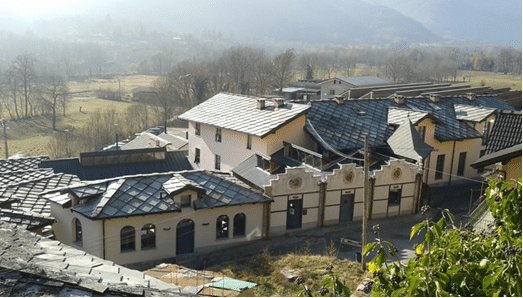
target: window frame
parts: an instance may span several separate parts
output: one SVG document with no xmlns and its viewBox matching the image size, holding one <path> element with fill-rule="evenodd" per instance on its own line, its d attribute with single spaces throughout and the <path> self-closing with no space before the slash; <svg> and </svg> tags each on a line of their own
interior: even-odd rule
<svg viewBox="0 0 523 298">
<path fill-rule="evenodd" d="M 201 127 L 199 122 L 195 122 L 195 134 L 196 136 L 200 136 L 201 134 Z"/>
<path fill-rule="evenodd" d="M 140 233 L 141 237 L 141 249 L 143 250 L 152 249 L 156 248 L 156 228 L 154 224 L 149 223 L 149 224 L 144 225 L 141 229 Z M 144 233 L 145 230 L 145 235 Z"/>
<path fill-rule="evenodd" d="M 251 150 L 252 148 L 252 135 L 248 134 L 247 136 L 247 140 L 246 149 Z"/>
<path fill-rule="evenodd" d="M 389 189 L 388 202 L 388 206 L 397 206 L 401 204 L 402 190 L 401 188 L 395 189 L 391 188 Z M 395 195 L 392 195 L 393 194 Z"/>
<path fill-rule="evenodd" d="M 466 156 L 467 152 L 460 152 L 458 162 L 457 172 L 457 176 L 464 176 L 465 169 L 466 163 Z"/>
<path fill-rule="evenodd" d="M 180 195 L 180 206 L 183 207 L 190 207 L 191 205 L 192 200 L 192 196 L 191 194 L 187 194 L 185 195 Z M 184 199 L 185 199 L 188 198 L 188 202 L 186 203 L 184 203 Z"/>
<path fill-rule="evenodd" d="M 201 152 L 200 148 L 196 148 L 195 146 L 195 152 L 194 163 L 198 163 L 196 164 L 200 163 L 201 156 Z"/>
<path fill-rule="evenodd" d="M 217 142 L 221 143 L 222 141 L 222 129 L 218 127 L 216 128 L 215 137 L 215 142 Z"/>
<path fill-rule="evenodd" d="M 80 245 L 78 246 L 83 246 L 83 232 L 82 225 L 78 218 L 75 217 L 74 220 L 74 228 L 75 244 Z"/>
<path fill-rule="evenodd" d="M 120 230 L 120 251 L 123 253 L 127 252 L 136 251 L 136 231 L 134 227 L 129 225 L 124 227 Z"/>
<path fill-rule="evenodd" d="M 229 219 L 227 215 L 221 215 L 217 218 L 216 223 L 216 239 L 228 239 L 229 237 Z"/>
<path fill-rule="evenodd" d="M 418 133 L 422 141 L 425 142 L 426 132 L 426 126 L 421 126 L 419 127 L 418 128 Z"/>
<path fill-rule="evenodd" d="M 246 234 L 246 215 L 243 213 L 239 213 L 234 216 L 233 223 L 233 237 L 244 237 Z"/>
<path fill-rule="evenodd" d="M 215 156 L 215 170 L 221 170 L 221 156 L 217 154 Z"/>
<path fill-rule="evenodd" d="M 443 155 L 438 155 L 436 161 L 436 165 L 435 180 L 439 180 L 443 178 L 443 174 L 445 163 L 445 154 L 441 154 Z"/>
</svg>

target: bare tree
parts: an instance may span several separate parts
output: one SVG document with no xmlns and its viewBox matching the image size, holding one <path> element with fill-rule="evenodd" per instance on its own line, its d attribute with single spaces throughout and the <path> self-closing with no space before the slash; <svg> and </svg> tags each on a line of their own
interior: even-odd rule
<svg viewBox="0 0 523 298">
<path fill-rule="evenodd" d="M 13 61 L 12 66 L 12 73 L 20 83 L 23 96 L 24 104 L 24 117 L 28 117 L 31 113 L 30 109 L 31 105 L 30 99 L 32 87 L 36 84 L 36 61 L 30 54 L 24 54 L 19 56 Z"/>
<path fill-rule="evenodd" d="M 52 129 L 56 131 L 56 114 L 58 106 L 62 106 L 65 112 L 65 103 L 69 92 L 67 84 L 65 80 L 61 75 L 55 74 L 48 74 L 43 77 L 45 82 L 43 88 L 43 98 L 52 111 Z"/>
<path fill-rule="evenodd" d="M 294 49 L 289 49 L 284 52 L 278 55 L 274 59 L 274 84 L 277 89 L 278 87 L 280 94 L 283 88 L 283 87 L 290 83 L 290 82 L 294 77 L 294 63 L 296 56 Z"/>
</svg>

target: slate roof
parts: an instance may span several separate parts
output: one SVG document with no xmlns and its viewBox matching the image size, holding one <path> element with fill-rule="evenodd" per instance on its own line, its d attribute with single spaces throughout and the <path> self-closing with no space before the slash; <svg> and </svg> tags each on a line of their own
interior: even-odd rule
<svg viewBox="0 0 523 298">
<path fill-rule="evenodd" d="M 269 185 L 271 179 L 276 179 L 278 175 L 268 173 L 257 166 L 257 160 L 259 155 L 254 154 L 243 161 L 237 166 L 232 170 L 233 173 L 248 182 L 262 189 L 265 185 Z"/>
<path fill-rule="evenodd" d="M 54 174 L 53 169 L 42 169 L 36 168 L 38 169 L 32 169 L 23 171 L 9 172 L 5 172 L 0 174 L 0 187 L 6 186 L 12 184 L 16 184 L 18 183 L 50 176 Z"/>
<path fill-rule="evenodd" d="M 20 157 L 14 158 L 12 157 L 8 159 L 4 160 L 0 160 L 0 173 L 11 172 L 20 172 L 38 169 L 38 165 L 41 161 L 50 159 L 46 156 L 39 156 L 37 157 Z"/>
<path fill-rule="evenodd" d="M 433 148 L 425 143 L 423 141 L 414 127 L 409 118 L 405 118 L 398 128 L 387 141 L 387 142 L 393 151 L 396 155 L 404 157 L 418 161 L 424 159 L 429 155 Z"/>
<path fill-rule="evenodd" d="M 167 149 L 174 150 L 180 150 L 187 145 L 189 141 L 186 138 L 168 133 L 161 133 L 161 134 L 157 136 L 169 142 L 170 142 L 170 144 Z"/>
<path fill-rule="evenodd" d="M 459 104 L 454 104 L 454 108 L 456 115 L 457 120 L 463 120 L 477 122 L 481 122 L 483 121 L 495 112 L 495 109 L 467 105 Z"/>
<path fill-rule="evenodd" d="M 179 116 L 178 119 L 197 122 L 247 134 L 258 136 L 263 138 L 293 120 L 304 114 L 310 109 L 309 105 L 290 103 L 285 103 L 281 108 L 276 108 L 272 101 L 268 99 L 225 93 L 220 93 Z M 257 108 L 257 100 L 266 100 L 266 108 L 262 109 Z"/>
<path fill-rule="evenodd" d="M 346 152 L 354 152 L 364 146 L 364 134 L 369 133 L 369 146 L 388 148 L 387 140 L 393 133 L 394 127 L 389 124 L 388 118 L 390 109 L 399 108 L 414 111 L 414 114 L 427 112 L 438 121 L 435 131 L 435 137 L 439 142 L 482 137 L 481 134 L 464 122 L 457 119 L 454 104 L 467 105 L 474 107 L 484 107 L 499 110 L 511 110 L 510 106 L 498 98 L 491 96 L 477 96 L 474 101 L 470 101 L 465 97 L 458 96 L 442 98 L 439 103 L 435 103 L 426 98 L 406 98 L 404 104 L 399 105 L 392 99 L 352 100 L 339 105 L 332 101 L 317 101 L 311 102 L 312 106 L 307 115 L 310 123 L 306 122 L 305 129 L 315 139 L 314 130 L 331 146 L 338 150 Z"/>
<path fill-rule="evenodd" d="M 145 132 L 121 147 L 121 150 L 131 150 L 136 149 L 151 148 L 166 147 L 170 150 L 178 150 L 188 144 L 188 140 L 181 137 L 169 134 L 163 133 L 157 136 L 151 133 Z"/>
<path fill-rule="evenodd" d="M 433 115 L 427 111 L 421 111 L 411 110 L 394 107 L 389 107 L 388 112 L 387 120 L 387 124 L 392 125 L 399 125 L 408 118 L 414 126 L 415 125 L 427 118 L 432 119 L 436 121 L 440 121 Z"/>
<path fill-rule="evenodd" d="M 375 76 L 357 76 L 353 77 L 339 77 L 335 78 L 343 81 L 355 87 L 359 87 L 375 85 L 380 85 L 395 84 L 395 83 L 389 80 Z"/>
<path fill-rule="evenodd" d="M 194 201 L 193 209 L 201 209 L 255 203 L 261 203 L 271 201 L 269 197 L 252 190 L 238 180 L 228 174 L 216 173 L 205 171 L 190 171 L 186 172 L 170 172 L 172 173 L 127 176 L 111 179 L 85 182 L 41 195 L 42 199 L 50 200 L 64 206 L 69 203 L 71 199 L 63 194 L 68 193 L 81 200 L 86 200 L 86 202 L 72 207 L 73 210 L 89 218 L 96 219 L 102 219 L 143 215 L 149 214 L 181 211 L 180 206 L 167 194 L 174 194 L 186 189 L 196 189 L 199 193 L 198 199 Z"/>
<path fill-rule="evenodd" d="M 0 221 L 8 223 L 14 224 L 20 228 L 25 229 L 31 231 L 35 231 L 46 226 L 53 224 L 55 221 L 52 217 L 44 216 L 21 210 L 11 209 L 0 209 Z"/>
<path fill-rule="evenodd" d="M 487 143 L 486 150 L 486 154 L 489 154 L 522 143 L 522 115 L 521 111 L 502 111 L 497 116 L 493 126 Z"/>
<path fill-rule="evenodd" d="M 0 197 L 3 200 L 16 200 L 16 203 L 12 203 L 12 208 L 20 209 L 50 217 L 50 206 L 47 200 L 40 198 L 39 194 L 43 192 L 62 187 L 67 186 L 80 181 L 75 175 L 63 174 L 54 174 L 54 175 L 15 184 L 11 184 L 0 188 Z"/>
<path fill-rule="evenodd" d="M 136 270 L 132 270 L 109 261 L 90 255 L 83 251 L 71 247 L 54 240 L 49 240 L 25 230 L 18 228 L 14 225 L 0 221 L 0 296 L 105 296 L 189 296 L 181 292 L 176 285 L 166 283 Z"/>
<path fill-rule="evenodd" d="M 481 157 L 473 163 L 472 162 L 471 167 L 477 168 L 481 168 L 490 165 L 500 162 L 504 162 L 513 158 L 520 157 L 522 156 L 522 145 L 521 143 L 511 147 L 505 148 L 498 151 L 487 154 Z"/>
<path fill-rule="evenodd" d="M 192 170 L 193 168 L 187 158 L 187 151 L 167 151 L 165 160 L 143 162 L 139 163 L 125 163 L 94 166 L 82 166 L 77 158 L 54 160 L 49 160 L 41 163 L 39 167 L 47 168 L 51 168 L 56 172 L 71 174 L 78 176 L 82 180 L 94 180 L 118 177 L 122 176 L 142 174 L 159 173 L 175 171 Z"/>
</svg>

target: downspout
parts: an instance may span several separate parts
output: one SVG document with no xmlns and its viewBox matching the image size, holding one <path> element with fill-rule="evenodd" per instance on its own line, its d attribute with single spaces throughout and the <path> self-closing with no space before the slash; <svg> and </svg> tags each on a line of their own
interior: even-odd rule
<svg viewBox="0 0 523 298">
<path fill-rule="evenodd" d="M 105 219 L 103 219 L 102 222 L 102 242 L 103 246 L 102 257 L 105 261 L 106 255 L 106 251 L 105 234 Z"/>
<path fill-rule="evenodd" d="M 317 222 L 318 227 L 323 227 L 324 225 L 325 208 L 326 194 L 326 188 L 327 182 L 324 181 L 320 181 L 319 184 L 320 189 L 319 196 L 319 205 L 318 224 Z"/>
<path fill-rule="evenodd" d="M 451 165 L 449 175 L 449 181 L 448 185 L 451 185 L 451 182 L 453 170 L 453 164 L 455 151 L 456 141 L 454 141 L 453 146 L 452 154 L 451 159 Z"/>
</svg>

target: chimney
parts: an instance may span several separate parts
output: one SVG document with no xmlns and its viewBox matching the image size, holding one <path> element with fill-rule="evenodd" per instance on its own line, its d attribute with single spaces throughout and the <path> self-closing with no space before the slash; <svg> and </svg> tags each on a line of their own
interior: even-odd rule
<svg viewBox="0 0 523 298">
<path fill-rule="evenodd" d="M 285 104 L 284 99 L 274 99 L 275 105 L 276 108 L 280 108 L 281 107 Z"/>
<path fill-rule="evenodd" d="M 336 96 L 334 99 L 335 102 L 339 105 L 343 104 L 344 102 L 344 98 L 340 96 Z"/>
<path fill-rule="evenodd" d="M 265 99 L 258 99 L 257 102 L 257 109 L 263 110 L 264 108 L 265 110 Z"/>
<path fill-rule="evenodd" d="M 430 100 L 435 103 L 438 103 L 440 101 L 441 97 L 440 95 L 436 94 L 430 94 Z"/>
<path fill-rule="evenodd" d="M 469 101 L 474 101 L 476 97 L 476 94 L 474 93 L 467 93 L 466 96 Z"/>
<path fill-rule="evenodd" d="M 395 94 L 393 98 L 395 103 L 399 105 L 401 105 L 405 103 L 405 96 L 401 95 Z"/>
</svg>

